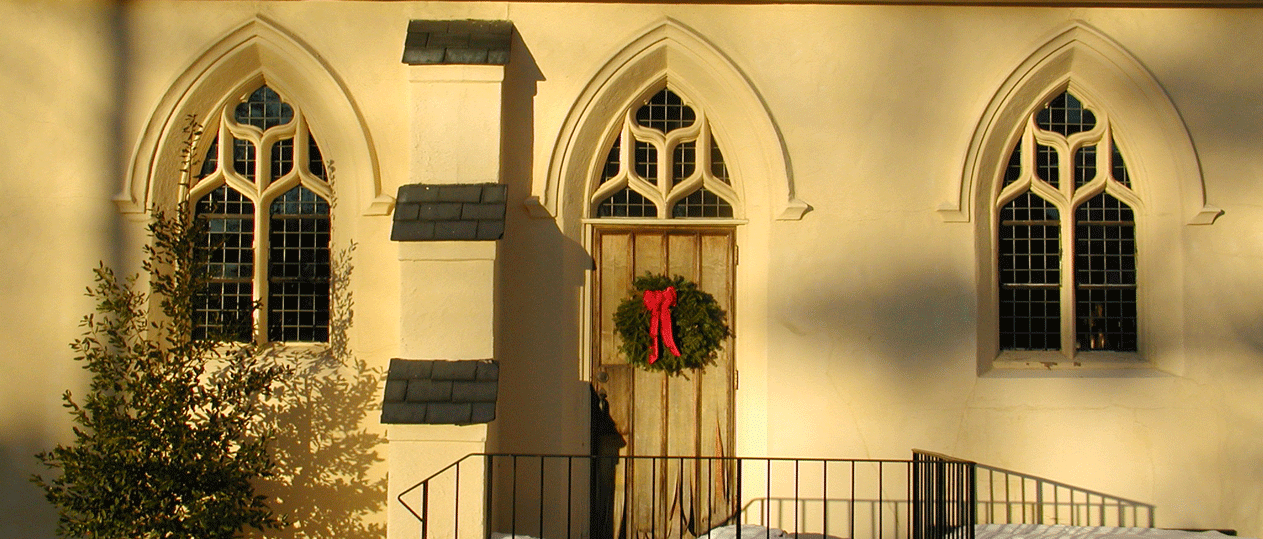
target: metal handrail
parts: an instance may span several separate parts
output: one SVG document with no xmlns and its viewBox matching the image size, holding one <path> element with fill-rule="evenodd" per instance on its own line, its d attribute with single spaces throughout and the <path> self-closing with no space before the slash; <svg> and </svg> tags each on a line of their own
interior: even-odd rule
<svg viewBox="0 0 1263 539">
<path fill-rule="evenodd" d="M 1106 525 L 1105 508 L 1119 508 L 1117 525 L 1143 525 L 1138 514 L 1146 511 L 1150 528 L 1154 522 L 1152 505 L 1030 475 L 920 450 L 910 459 L 838 459 L 781 457 L 617 456 L 487 453 L 468 454 L 401 492 L 396 499 L 420 523 L 420 538 L 428 539 L 440 523 L 442 539 L 460 539 L 461 522 L 478 527 L 468 514 L 482 514 L 483 537 L 498 527 L 516 537 L 520 532 L 555 539 L 586 535 L 595 539 L 610 537 L 607 527 L 623 527 L 626 539 L 672 539 L 700 534 L 716 525 L 757 525 L 830 539 L 845 533 L 846 539 L 972 539 L 976 523 L 1057 523 L 1061 515 L 1097 512 L 1099 525 Z M 483 490 L 481 512 L 463 513 L 462 484 Z M 639 482 L 648 497 L 633 504 L 612 501 L 633 499 L 631 484 Z M 432 495 L 451 486 L 451 522 L 446 515 L 447 490 L 433 505 Z M 483 477 L 461 475 L 470 465 L 479 466 Z M 996 518 L 996 507 L 1006 503 L 1004 518 Z M 1047 489 L 1052 487 L 1051 502 L 1043 498 Z M 419 493 L 419 507 L 408 502 Z"/>
<path fill-rule="evenodd" d="M 547 517 L 553 529 L 565 530 L 556 534 L 570 537 L 575 525 L 573 510 L 581 506 L 592 510 L 601 507 L 595 478 L 586 486 L 576 486 L 575 474 L 599 474 L 598 466 L 624 474 L 625 481 L 647 480 L 649 498 L 638 516 L 628 506 L 618 507 L 605 524 L 639 521 L 655 530 L 693 526 L 688 535 L 704 532 L 715 525 L 737 524 L 784 528 L 795 533 L 839 534 L 907 537 L 910 526 L 909 459 L 847 459 L 779 457 L 613 456 L 482 453 L 463 457 L 400 493 L 396 498 L 421 525 L 421 538 L 430 538 L 435 507 L 430 503 L 437 481 L 451 488 L 454 497 L 451 520 L 441 517 L 453 536 L 459 536 L 463 500 L 460 473 L 475 460 L 480 461 L 486 476 L 481 480 L 487 494 L 483 503 L 486 531 L 492 531 L 492 507 L 500 501 L 502 527 L 513 535 L 524 529 L 542 535 Z M 544 498 L 552 495 L 564 507 L 544 507 Z M 418 490 L 421 497 L 419 507 L 408 500 Z M 715 495 L 710 484 L 722 484 L 723 493 Z M 690 500 L 691 507 L 680 509 L 681 500 Z M 667 532 L 653 532 L 654 537 L 663 538 Z M 671 519 L 691 520 L 687 526 Z M 594 521 L 580 522 L 580 528 Z"/>
</svg>

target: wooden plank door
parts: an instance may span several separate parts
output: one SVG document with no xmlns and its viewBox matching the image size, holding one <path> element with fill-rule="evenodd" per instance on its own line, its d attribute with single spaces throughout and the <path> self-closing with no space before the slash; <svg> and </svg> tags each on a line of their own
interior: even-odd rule
<svg viewBox="0 0 1263 539">
<path fill-rule="evenodd" d="M 728 314 L 729 327 L 734 327 L 735 238 L 732 227 L 599 227 L 594 230 L 593 346 L 592 379 L 598 406 L 594 408 L 594 451 L 598 454 L 627 456 L 732 457 L 734 450 L 734 401 L 735 379 L 731 340 L 722 347 L 716 364 L 703 370 L 670 376 L 633 367 L 621 353 L 612 314 L 631 292 L 633 279 L 648 272 L 681 275 L 714 296 Z M 735 467 L 731 461 L 679 459 L 620 459 L 609 459 L 597 489 L 604 496 L 602 516 L 593 519 L 593 537 L 620 539 L 689 539 L 725 522 L 736 513 Z"/>
</svg>

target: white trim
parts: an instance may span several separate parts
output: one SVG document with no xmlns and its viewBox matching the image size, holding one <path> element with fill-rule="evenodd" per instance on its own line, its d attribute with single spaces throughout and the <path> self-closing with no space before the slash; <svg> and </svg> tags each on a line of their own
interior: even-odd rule
<svg viewBox="0 0 1263 539">
<path fill-rule="evenodd" d="M 409 65 L 408 70 L 408 82 L 432 83 L 443 82 L 468 83 L 503 83 L 504 79 L 505 69 L 503 65 L 471 65 L 457 64 L 451 65 L 441 64 L 437 65 L 427 64 L 423 65 Z"/>
<path fill-rule="evenodd" d="M 740 219 L 745 217 L 744 204 L 737 189 L 712 174 L 713 158 L 711 152 L 712 144 L 721 148 L 721 143 L 715 140 L 706 109 L 695 99 L 663 80 L 637 100 L 621 115 L 622 119 L 607 145 L 619 144 L 619 172 L 611 177 L 604 176 L 604 169 L 608 164 L 608 158 L 596 161 L 587 185 L 588 203 L 584 207 L 584 217 L 593 218 L 603 203 L 610 197 L 625 190 L 631 190 L 656 205 L 658 220 L 676 219 L 672 216 L 673 209 L 678 202 L 704 188 L 729 205 L 735 217 Z M 644 105 L 665 90 L 680 98 L 687 107 L 695 113 L 695 119 L 691 125 L 665 133 L 640 125 L 635 118 Z M 674 153 L 685 142 L 693 142 L 695 167 L 693 173 L 676 183 L 672 178 Z M 637 145 L 643 143 L 654 147 L 657 158 L 656 177 L 650 178 L 642 177 L 638 171 L 633 158 Z M 727 181 L 737 181 L 730 177 Z"/>
<path fill-rule="evenodd" d="M 537 174 L 529 196 L 524 203 L 531 215 L 538 218 L 583 215 L 587 212 L 563 210 L 567 205 L 581 208 L 588 203 L 589 186 L 598 161 L 606 157 L 602 152 L 608 145 L 620 114 L 647 91 L 660 89 L 667 80 L 689 98 L 701 102 L 722 142 L 735 189 L 746 206 L 750 205 L 753 190 L 742 186 L 741 178 L 756 178 L 764 184 L 777 219 L 799 219 L 810 207 L 796 198 L 782 138 L 767 108 L 751 83 L 730 59 L 691 29 L 676 21 L 668 19 L 651 28 L 611 57 L 585 87 L 564 121 L 545 173 Z"/>
<path fill-rule="evenodd" d="M 987 199 L 1002 159 L 1008 156 L 998 156 L 1011 147 L 1017 134 L 1012 127 L 1025 120 L 1051 89 L 1067 84 L 1073 72 L 1078 91 L 1092 95 L 1126 130 L 1117 134 L 1123 147 L 1137 147 L 1136 155 L 1144 161 L 1144 169 L 1156 198 L 1163 199 L 1161 205 L 1179 213 L 1187 224 L 1211 224 L 1223 211 L 1206 202 L 1202 174 L 1195 149 L 1181 117 L 1162 87 L 1147 69 L 1121 46 L 1085 23 L 1074 21 L 1051 36 L 1019 65 L 994 94 L 974 131 L 965 159 L 960 180 L 955 186 L 953 199 L 940 205 L 938 212 L 944 222 L 971 222 L 979 209 L 979 202 Z M 1144 103 L 1145 107 L 1111 108 L 1123 103 Z"/>
<path fill-rule="evenodd" d="M 377 158 L 367 125 L 345 85 L 317 53 L 293 35 L 267 19 L 260 17 L 246 22 L 223 36 L 190 63 L 188 68 L 175 79 L 159 102 L 133 152 L 133 156 L 119 192 L 114 199 L 122 213 L 142 214 L 158 202 L 176 200 L 175 183 L 180 166 L 179 148 L 185 135 L 181 132 L 189 115 L 198 115 L 203 123 L 209 120 L 201 116 L 222 105 L 223 100 L 246 81 L 262 76 L 273 86 L 304 106 L 314 131 L 321 137 L 321 148 L 327 160 L 334 160 L 341 176 L 354 178 L 354 182 L 340 181 L 342 195 L 358 194 L 365 215 L 386 215 L 393 209 L 394 197 L 382 192 Z"/>
</svg>

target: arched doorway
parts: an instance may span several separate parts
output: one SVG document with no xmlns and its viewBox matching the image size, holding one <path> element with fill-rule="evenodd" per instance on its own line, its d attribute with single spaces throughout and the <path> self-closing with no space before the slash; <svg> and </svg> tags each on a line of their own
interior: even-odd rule
<svg viewBox="0 0 1263 539">
<path fill-rule="evenodd" d="M 736 377 L 731 342 L 724 346 L 713 366 L 675 376 L 635 368 L 621 352 L 612 314 L 631 291 L 635 277 L 649 273 L 684 277 L 715 297 L 727 313 L 730 327 L 735 323 L 736 227 L 733 215 L 739 207 L 720 148 L 701 109 L 667 87 L 635 105 L 626 114 L 609 146 L 608 156 L 590 199 L 592 251 L 595 263 L 592 284 L 591 378 L 595 395 L 593 447 L 599 458 L 594 484 L 597 491 L 593 520 L 593 537 L 693 537 L 725 522 L 737 512 L 735 467 L 725 458 L 734 455 L 734 398 Z"/>
</svg>

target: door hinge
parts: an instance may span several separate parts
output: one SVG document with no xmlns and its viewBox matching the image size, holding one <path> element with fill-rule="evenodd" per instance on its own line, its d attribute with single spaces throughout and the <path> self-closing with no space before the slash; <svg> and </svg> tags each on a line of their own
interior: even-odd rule
<svg viewBox="0 0 1263 539">
<path fill-rule="evenodd" d="M 740 249 L 739 245 L 733 245 L 733 264 L 738 266 L 740 259 Z"/>
<path fill-rule="evenodd" d="M 739 390 L 739 370 L 734 370 L 734 390 Z"/>
</svg>

